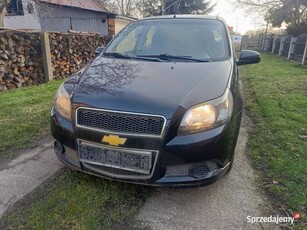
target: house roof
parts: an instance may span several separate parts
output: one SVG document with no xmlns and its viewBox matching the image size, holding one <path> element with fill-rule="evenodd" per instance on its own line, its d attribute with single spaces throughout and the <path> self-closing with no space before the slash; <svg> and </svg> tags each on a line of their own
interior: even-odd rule
<svg viewBox="0 0 307 230">
<path fill-rule="evenodd" d="M 41 2 L 58 5 L 64 6 L 77 8 L 81 9 L 88 10 L 92 11 L 105 13 L 114 15 L 116 14 L 102 9 L 93 2 L 95 1 L 89 0 L 38 0 Z"/>
<path fill-rule="evenodd" d="M 121 19 L 129 21 L 134 21 L 139 20 L 137 18 L 129 17 L 128 16 L 116 15 L 116 19 Z"/>
</svg>

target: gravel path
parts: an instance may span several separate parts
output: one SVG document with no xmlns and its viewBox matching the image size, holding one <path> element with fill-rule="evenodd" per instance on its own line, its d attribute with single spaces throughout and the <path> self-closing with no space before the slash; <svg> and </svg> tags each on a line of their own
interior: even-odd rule
<svg viewBox="0 0 307 230">
<path fill-rule="evenodd" d="M 15 202 L 34 189 L 51 176 L 61 168 L 64 167 L 63 166 L 56 157 L 53 151 L 53 141 L 50 137 L 41 142 L 38 148 L 30 149 L 25 151 L 27 152 L 22 153 L 15 159 L 9 162 L 0 162 L 0 218 L 5 211 Z"/>
<path fill-rule="evenodd" d="M 233 168 L 231 172 L 220 180 L 209 186 L 195 189 L 173 190 L 158 189 L 141 210 L 135 221 L 132 228 L 169 230 L 174 229 L 208 229 L 212 230 L 229 229 L 270 229 L 277 226 L 267 226 L 247 223 L 247 216 L 268 216 L 270 212 L 270 208 L 269 203 L 261 192 L 257 187 L 257 176 L 250 164 L 245 149 L 248 137 L 248 133 L 250 128 L 250 120 L 244 116 L 239 136 Z"/>
</svg>

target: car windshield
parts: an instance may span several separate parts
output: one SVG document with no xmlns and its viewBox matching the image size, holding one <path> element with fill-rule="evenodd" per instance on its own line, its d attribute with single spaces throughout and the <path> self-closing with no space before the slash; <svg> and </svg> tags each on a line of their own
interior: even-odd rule
<svg viewBox="0 0 307 230">
<path fill-rule="evenodd" d="M 209 19 L 185 19 L 175 18 L 173 19 L 157 19 L 145 20 L 133 23 L 128 26 L 118 34 L 114 40 L 108 46 L 104 52 L 104 56 L 112 56 L 116 58 L 134 58 L 143 59 L 148 58 L 148 60 L 170 60 L 175 59 L 181 61 L 214 61 L 225 60 L 229 55 L 229 46 L 225 26 L 221 21 Z"/>
</svg>

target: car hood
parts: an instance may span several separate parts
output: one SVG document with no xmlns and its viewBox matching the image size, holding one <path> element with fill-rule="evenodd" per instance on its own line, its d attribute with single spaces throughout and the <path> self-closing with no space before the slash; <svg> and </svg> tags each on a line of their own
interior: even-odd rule
<svg viewBox="0 0 307 230">
<path fill-rule="evenodd" d="M 97 58 L 92 64 L 85 69 L 76 86 L 74 92 L 72 99 L 74 107 L 85 106 L 104 109 L 151 114 L 162 115 L 169 119 L 176 116 L 180 116 L 190 107 L 197 104 L 217 98 L 223 94 L 227 86 L 232 66 L 230 61 L 210 62 L 206 63 L 188 62 L 157 62 L 133 60 L 127 60 L 107 58 Z"/>
</svg>

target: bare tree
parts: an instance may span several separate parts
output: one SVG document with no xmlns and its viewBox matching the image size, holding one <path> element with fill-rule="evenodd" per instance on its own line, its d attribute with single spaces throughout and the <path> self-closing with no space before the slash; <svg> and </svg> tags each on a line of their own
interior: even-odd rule
<svg viewBox="0 0 307 230">
<path fill-rule="evenodd" d="M 244 8 L 248 13 L 253 13 L 253 12 L 257 13 L 261 13 L 261 14 L 265 13 L 269 10 L 278 8 L 282 6 L 284 2 L 284 0 L 236 0 L 232 1 L 236 7 Z"/>
<path fill-rule="evenodd" d="M 118 8 L 116 2 L 113 0 L 94 0 L 94 1 L 96 4 L 97 5 L 103 10 L 105 10 L 111 12 L 117 12 L 118 10 Z"/>
<path fill-rule="evenodd" d="M 139 8 L 144 16 L 152 16 L 164 14 L 177 14 L 175 13 L 182 14 L 207 14 L 211 12 L 216 4 L 212 4 L 211 0 L 171 0 L 143 0 L 138 3 Z"/>
<path fill-rule="evenodd" d="M 275 26 L 280 26 L 281 22 L 286 22 L 295 25 L 300 25 L 302 20 L 306 21 L 307 15 L 306 17 L 307 1 L 305 0 L 248 0 L 233 0 L 233 2 L 236 7 L 243 8 L 249 13 L 256 13 L 262 15 L 266 21 L 271 22 Z"/>
<path fill-rule="evenodd" d="M 114 12 L 124 16 L 132 16 L 136 15 L 137 11 L 137 2 L 138 4 L 139 0 L 95 0 L 96 4 L 102 8 L 103 9 L 105 9 L 111 12 Z"/>
<path fill-rule="evenodd" d="M 11 0 L 0 0 L 0 27 L 4 27 L 4 18 L 6 14 L 7 10 L 7 7 Z"/>
<path fill-rule="evenodd" d="M 133 16 L 133 14 L 134 14 L 136 10 L 136 6 L 137 2 L 136 0 L 116 0 L 118 6 L 120 11 L 121 15 L 126 16 Z"/>
</svg>

